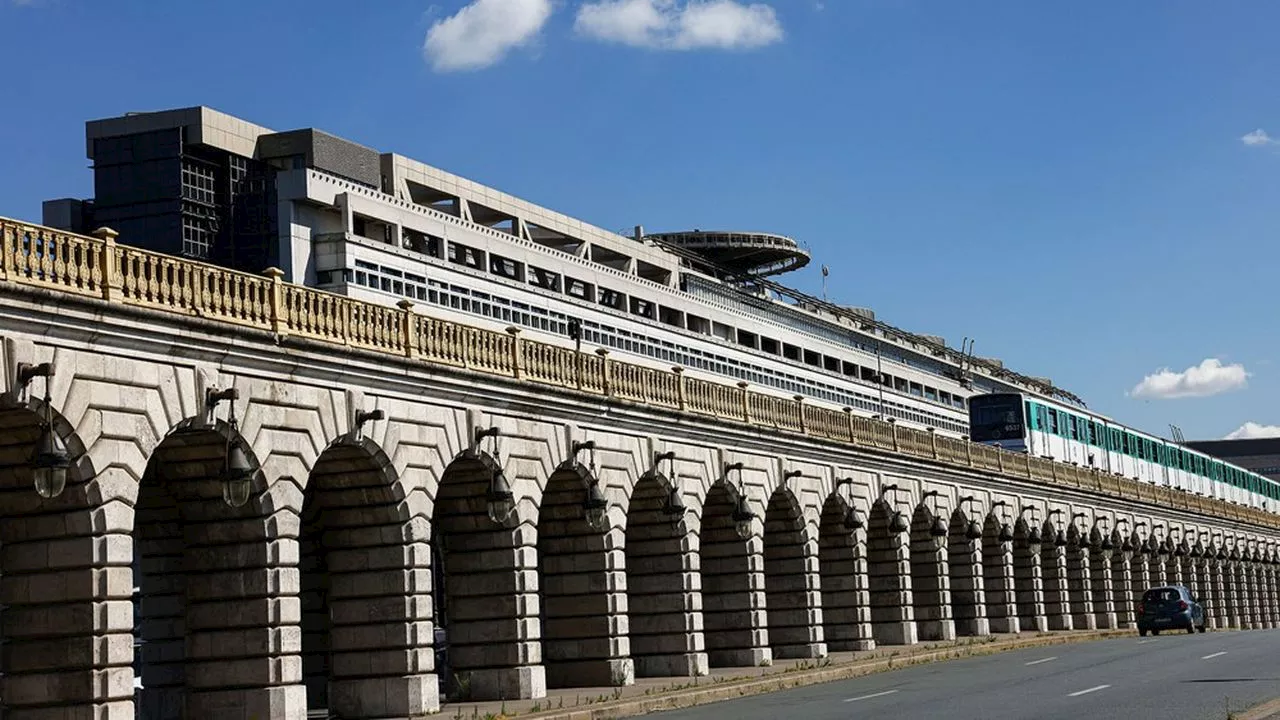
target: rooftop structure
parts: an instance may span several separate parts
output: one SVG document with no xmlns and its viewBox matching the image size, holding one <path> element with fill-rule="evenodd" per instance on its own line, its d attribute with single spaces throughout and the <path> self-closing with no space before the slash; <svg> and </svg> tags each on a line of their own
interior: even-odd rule
<svg viewBox="0 0 1280 720">
<path fill-rule="evenodd" d="M 811 255 L 793 239 L 783 235 L 762 232 L 706 231 L 696 229 L 692 231 L 648 234 L 646 238 L 669 246 L 683 249 L 695 255 L 704 257 L 709 261 L 702 269 L 710 274 L 729 273 L 733 279 L 741 280 L 773 276 L 797 270 L 807 265 Z"/>
<path fill-rule="evenodd" d="M 1274 480 L 1280 480 L 1280 436 L 1269 438 L 1256 438 L 1186 442 L 1186 446 L 1193 448 L 1240 466 Z"/>
</svg>

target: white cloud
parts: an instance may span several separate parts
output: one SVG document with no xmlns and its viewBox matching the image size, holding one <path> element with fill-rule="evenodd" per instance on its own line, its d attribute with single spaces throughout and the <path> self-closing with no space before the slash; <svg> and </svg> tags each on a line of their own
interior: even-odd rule
<svg viewBox="0 0 1280 720">
<path fill-rule="evenodd" d="M 1245 423 L 1237 429 L 1226 435 L 1223 439 L 1229 440 L 1244 439 L 1271 438 L 1280 437 L 1280 426 L 1270 425 L 1263 425 L 1249 421 Z"/>
<path fill-rule="evenodd" d="M 1217 358 L 1208 358 L 1196 366 L 1192 366 L 1181 372 L 1174 372 L 1165 368 L 1147 376 L 1129 392 L 1132 397 L 1146 399 L 1172 399 L 1190 397 L 1205 397 L 1240 389 L 1246 386 L 1248 374 L 1242 364 L 1223 365 Z"/>
<path fill-rule="evenodd" d="M 585 3 L 578 9 L 574 30 L 581 35 L 604 41 L 655 49 L 688 50 L 709 48 L 716 49 L 753 49 L 779 42 L 783 37 L 783 30 L 772 7 L 763 3 L 745 4 L 737 0 L 599 0 Z"/>
<path fill-rule="evenodd" d="M 1259 128 L 1242 136 L 1240 141 L 1247 146 L 1258 146 L 1280 144 L 1278 140 L 1271 138 L 1263 129 Z"/>
<path fill-rule="evenodd" d="M 553 12 L 553 0 L 475 0 L 453 15 L 433 24 L 427 33 L 423 49 L 424 55 L 435 71 L 442 72 L 483 69 L 497 63 L 512 49 L 529 43 L 536 37 Z"/>
</svg>

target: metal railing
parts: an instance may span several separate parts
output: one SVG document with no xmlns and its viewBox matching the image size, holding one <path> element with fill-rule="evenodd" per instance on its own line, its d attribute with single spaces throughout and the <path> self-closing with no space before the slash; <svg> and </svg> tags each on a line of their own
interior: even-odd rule
<svg viewBox="0 0 1280 720">
<path fill-rule="evenodd" d="M 814 437 L 1063 488 L 1070 488 L 1279 529 L 1280 517 L 1264 511 L 1088 469 L 855 416 L 850 408 L 836 409 L 806 403 L 802 398 L 758 392 L 742 382 L 736 386 L 687 376 L 682 367 L 664 370 L 612 359 L 606 350 L 581 351 L 523 338 L 516 327 L 501 333 L 415 313 L 409 300 L 390 307 L 282 282 L 282 272 L 273 268 L 258 276 L 116 244 L 114 231 L 102 231 L 99 237 L 88 237 L 0 218 L 0 285 L 24 285 L 223 322 L 403 357 L 410 360 L 453 367 L 698 415 Z"/>
</svg>

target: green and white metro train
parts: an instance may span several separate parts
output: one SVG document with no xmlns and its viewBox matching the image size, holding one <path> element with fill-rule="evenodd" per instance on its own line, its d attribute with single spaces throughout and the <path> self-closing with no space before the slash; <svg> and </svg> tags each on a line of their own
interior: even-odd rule
<svg viewBox="0 0 1280 720">
<path fill-rule="evenodd" d="M 1013 451 L 1031 454 L 1220 499 L 1274 512 L 1280 505 L 1280 483 L 1187 447 L 1127 427 L 1098 415 L 1036 396 L 1019 393 L 971 395 L 969 402 L 970 440 Z"/>
</svg>

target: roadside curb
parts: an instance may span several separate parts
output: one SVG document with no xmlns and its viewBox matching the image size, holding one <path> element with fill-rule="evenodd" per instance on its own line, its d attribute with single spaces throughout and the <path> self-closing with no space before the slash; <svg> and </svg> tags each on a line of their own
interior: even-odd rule
<svg viewBox="0 0 1280 720">
<path fill-rule="evenodd" d="M 1276 718 L 1280 718 L 1280 699 L 1268 701 L 1238 713 L 1233 713 L 1228 716 L 1234 720 L 1272 720 Z"/>
<path fill-rule="evenodd" d="M 677 690 L 663 694 L 604 703 L 589 707 L 521 714 L 521 718 L 532 720 L 607 720 L 683 708 L 799 687 L 855 678 L 904 667 L 966 657 L 972 657 L 1030 648 L 1069 644 L 1136 635 L 1134 630 L 1106 630 L 1003 641 L 958 643 L 894 656 L 863 660 L 841 665 L 796 671 L 782 671 L 769 676 L 719 682 L 700 688 Z M 1247 720 L 1263 720 L 1267 715 L 1249 716 Z"/>
</svg>

